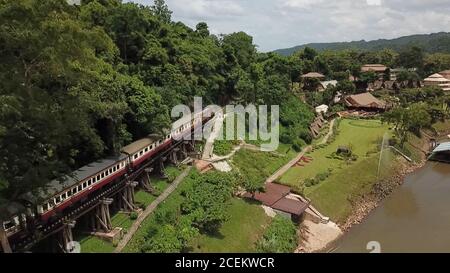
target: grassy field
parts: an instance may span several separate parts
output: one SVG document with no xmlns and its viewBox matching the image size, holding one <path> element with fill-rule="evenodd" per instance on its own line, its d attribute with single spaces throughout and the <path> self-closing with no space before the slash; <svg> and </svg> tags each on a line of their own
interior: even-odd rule
<svg viewBox="0 0 450 273">
<path fill-rule="evenodd" d="M 390 133 L 388 129 L 388 125 L 383 125 L 380 121 L 372 120 L 355 120 L 343 119 L 339 126 L 339 132 L 334 142 L 322 148 L 317 148 L 307 155 L 314 160 L 309 163 L 301 163 L 306 166 L 296 166 L 290 169 L 286 174 L 281 177 L 279 182 L 297 187 L 301 186 L 306 178 L 312 178 L 321 173 L 325 172 L 330 168 L 336 171 L 346 168 L 346 163 L 341 160 L 330 158 L 331 154 L 336 151 L 339 146 L 351 146 L 354 154 L 358 155 L 360 161 L 369 153 L 375 153 L 379 150 L 379 146 L 385 133 Z"/>
<path fill-rule="evenodd" d="M 308 198 L 312 200 L 314 206 L 320 211 L 331 218 L 334 222 L 344 222 L 352 212 L 353 204 L 357 199 L 363 195 L 371 192 L 373 185 L 382 179 L 391 176 L 396 172 L 398 165 L 394 155 L 390 151 L 386 151 L 382 160 L 379 175 L 378 172 L 379 156 L 375 155 L 361 160 L 339 171 L 333 173 L 329 178 L 317 185 L 306 189 L 305 194 Z"/>
<path fill-rule="evenodd" d="M 232 159 L 232 162 L 235 167 L 239 168 L 241 174 L 246 177 L 250 177 L 259 181 L 263 182 L 276 171 L 295 157 L 297 153 L 292 149 L 291 150 L 290 145 L 281 144 L 277 152 L 277 153 L 262 152 L 243 149 L 237 152 Z"/>
<path fill-rule="evenodd" d="M 247 202 L 240 199 L 233 199 L 228 209 L 231 217 L 220 229 L 220 234 L 215 236 L 209 235 L 201 235 L 192 242 L 190 251 L 197 252 L 254 252 L 254 244 L 263 232 L 266 225 L 270 220 L 259 205 Z M 175 192 L 171 195 L 142 223 L 141 227 L 135 234 L 123 251 L 126 253 L 133 253 L 140 252 L 141 246 L 145 243 L 147 235 L 150 229 L 159 227 L 158 216 L 171 211 L 177 211 L 184 199 L 182 192 L 191 186 L 192 182 L 191 178 L 187 177 L 180 185 Z"/>
<path fill-rule="evenodd" d="M 332 143 L 321 148 L 317 148 L 309 154 L 313 161 L 309 163 L 301 163 L 306 166 L 291 168 L 279 181 L 292 186 L 296 189 L 301 189 L 306 197 L 312 200 L 314 206 L 318 208 L 322 213 L 330 217 L 337 222 L 342 222 L 349 216 L 352 211 L 352 202 L 362 195 L 371 191 L 374 184 L 382 178 L 393 174 L 396 170 L 396 157 L 390 151 L 386 150 L 383 154 L 380 161 L 379 146 L 385 133 L 391 134 L 387 126 L 376 120 L 357 120 L 343 119 L 339 126 L 339 132 L 335 139 Z M 351 146 L 354 154 L 358 155 L 358 161 L 349 163 L 329 156 L 341 145 Z M 330 169 L 332 170 L 328 177 L 316 185 L 305 187 L 304 183 L 305 179 L 312 178 Z M 380 173 L 378 173 L 378 167 L 380 163 Z"/>
<path fill-rule="evenodd" d="M 224 223 L 220 230 L 219 234 L 215 235 L 200 235 L 197 239 L 192 242 L 191 246 L 193 252 L 208 253 L 250 253 L 255 252 L 255 243 L 263 233 L 265 228 L 270 223 L 271 218 L 267 216 L 259 204 L 251 203 L 237 198 L 232 200 L 232 205 L 227 209 L 230 215 L 230 219 Z"/>
<path fill-rule="evenodd" d="M 166 211 L 176 211 L 180 206 L 184 198 L 181 194 L 185 189 L 189 188 L 192 180 L 188 176 L 169 197 L 165 201 L 161 203 L 155 211 L 150 216 L 145 219 L 130 241 L 123 250 L 122 252 L 129 253 L 136 253 L 140 252 L 141 246 L 145 243 L 147 234 L 151 228 L 159 226 L 157 215 Z"/>
</svg>

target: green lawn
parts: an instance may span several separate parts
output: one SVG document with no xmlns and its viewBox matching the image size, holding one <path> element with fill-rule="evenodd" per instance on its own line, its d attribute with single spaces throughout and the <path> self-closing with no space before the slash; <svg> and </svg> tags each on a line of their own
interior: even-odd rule
<svg viewBox="0 0 450 273">
<path fill-rule="evenodd" d="M 157 215 L 162 214 L 167 211 L 177 211 L 177 210 L 183 201 L 184 197 L 180 194 L 190 186 L 192 181 L 189 175 L 168 198 L 158 206 L 158 208 L 150 216 L 145 219 L 130 241 L 123 250 L 122 252 L 129 253 L 137 253 L 141 251 L 141 246 L 145 243 L 147 234 L 151 228 L 158 227 L 161 225 L 158 222 Z"/>
<path fill-rule="evenodd" d="M 353 207 L 353 202 L 363 195 L 371 192 L 373 185 L 381 179 L 393 175 L 397 169 L 398 165 L 394 155 L 388 150 L 383 156 L 380 169 L 379 178 L 378 173 L 379 156 L 375 155 L 361 160 L 339 171 L 335 172 L 328 178 L 317 185 L 306 189 L 305 194 L 312 202 L 315 207 L 325 215 L 331 218 L 333 221 L 342 223 L 351 215 Z"/>
<path fill-rule="evenodd" d="M 259 204 L 251 203 L 244 200 L 236 198 L 232 200 L 231 205 L 228 209 L 230 215 L 230 219 L 224 223 L 220 230 L 219 234 L 215 235 L 200 235 L 197 239 L 192 242 L 191 246 L 193 252 L 208 253 L 250 253 L 255 252 L 255 244 L 263 233 L 265 228 L 270 223 L 271 218 L 267 216 Z"/>
<path fill-rule="evenodd" d="M 325 172 L 329 169 L 333 169 L 333 171 L 338 171 L 346 167 L 346 163 L 341 160 L 337 159 L 328 158 L 332 153 L 336 151 L 338 147 L 343 145 L 352 146 L 353 153 L 359 156 L 359 160 L 363 160 L 366 156 L 368 152 L 376 153 L 379 148 L 377 146 L 381 144 L 382 138 L 386 132 L 390 133 L 388 129 L 388 125 L 383 125 L 380 121 L 372 120 L 356 120 L 344 119 L 340 121 L 339 132 L 335 140 L 331 144 L 327 145 L 323 148 L 317 148 L 307 155 L 314 160 L 309 163 L 300 163 L 305 166 L 296 166 L 290 169 L 286 174 L 281 177 L 279 182 L 296 187 L 301 186 L 306 178 L 312 178 L 321 173 Z"/>
<path fill-rule="evenodd" d="M 280 168 L 287 163 L 298 154 L 292 149 L 291 150 L 290 145 L 281 144 L 278 150 L 276 153 L 264 152 L 242 149 L 237 152 L 233 157 L 231 161 L 235 167 L 237 167 L 242 175 L 245 177 L 254 179 L 257 181 L 263 182 Z"/>
<path fill-rule="evenodd" d="M 74 239 L 79 242 L 80 242 L 81 246 L 81 252 L 84 253 L 111 253 L 114 251 L 114 247 L 112 244 L 101 239 L 100 238 L 87 235 L 88 236 L 79 236 Z"/>
<path fill-rule="evenodd" d="M 307 155 L 314 159 L 309 163 L 300 163 L 305 165 L 292 167 L 279 181 L 292 186 L 293 188 L 302 190 L 303 194 L 310 199 L 316 208 L 334 221 L 339 222 L 345 221 L 352 211 L 352 203 L 362 195 L 370 192 L 374 184 L 382 178 L 392 175 L 397 169 L 396 156 L 387 149 L 380 158 L 379 146 L 385 133 L 392 134 L 387 126 L 376 120 L 356 120 L 344 119 L 340 122 L 338 134 L 333 142 L 321 148 L 317 148 Z M 330 156 L 341 145 L 351 146 L 354 154 L 358 155 L 358 161 L 349 163 L 338 159 L 334 159 Z M 329 169 L 333 170 L 328 177 L 315 186 L 305 187 L 304 180 L 308 178 L 313 178 Z M 378 175 L 378 167 L 380 163 L 380 172 Z"/>
</svg>

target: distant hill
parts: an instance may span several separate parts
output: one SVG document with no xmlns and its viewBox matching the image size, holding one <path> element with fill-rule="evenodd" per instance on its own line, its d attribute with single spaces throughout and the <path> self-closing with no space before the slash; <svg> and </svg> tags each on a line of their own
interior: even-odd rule
<svg viewBox="0 0 450 273">
<path fill-rule="evenodd" d="M 287 56 L 292 55 L 293 53 L 306 47 L 310 47 L 320 51 L 323 50 L 337 50 L 350 49 L 370 51 L 375 50 L 380 50 L 386 48 L 398 51 L 408 47 L 415 46 L 423 48 L 426 52 L 433 53 L 439 52 L 446 53 L 450 53 L 450 32 L 441 32 L 439 33 L 406 36 L 390 40 L 386 39 L 382 39 L 370 41 L 364 41 L 366 40 L 348 42 L 326 43 L 312 43 L 290 48 L 276 50 L 274 51 L 282 55 Z"/>
</svg>

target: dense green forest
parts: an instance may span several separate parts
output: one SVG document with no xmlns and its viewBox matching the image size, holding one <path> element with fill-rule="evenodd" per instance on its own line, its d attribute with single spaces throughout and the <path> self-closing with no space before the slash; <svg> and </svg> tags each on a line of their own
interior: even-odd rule
<svg viewBox="0 0 450 273">
<path fill-rule="evenodd" d="M 243 32 L 212 36 L 206 23 L 200 21 L 194 29 L 171 19 L 171 11 L 163 0 L 156 0 L 153 6 L 146 6 L 114 0 L 83 0 L 79 6 L 70 5 L 64 0 L 2 0 L 0 4 L 0 152 L 0 202 L 16 199 L 19 195 L 46 185 L 49 181 L 97 159 L 116 154 L 123 145 L 151 133 L 159 133 L 171 123 L 169 112 L 173 106 L 181 103 L 191 105 L 194 96 L 202 96 L 205 103 L 226 104 L 231 103 L 281 105 L 281 141 L 299 149 L 311 140 L 308 127 L 314 117 L 313 108 L 300 100 L 301 94 L 294 87 L 301 74 L 313 71 L 321 72 L 329 79 L 339 80 L 338 88 L 329 89 L 318 97 L 314 94 L 307 96 L 307 102 L 311 100 L 315 103 L 329 103 L 338 90 L 348 93 L 356 92 L 355 86 L 347 80 L 350 75 L 360 76 L 360 65 L 367 63 L 380 63 L 393 67 L 418 68 L 416 77 L 450 68 L 450 55 L 441 53 L 431 54 L 419 47 L 412 47 L 398 52 L 388 49 L 376 51 L 319 51 L 309 48 L 302 49 L 288 57 L 273 53 L 258 52 L 251 36 Z"/>
<path fill-rule="evenodd" d="M 418 47 L 424 50 L 428 53 L 450 53 L 450 33 L 446 32 L 442 32 L 438 33 L 406 36 L 394 39 L 382 39 L 370 41 L 361 40 L 361 41 L 327 43 L 311 43 L 307 44 L 284 49 L 275 50 L 275 52 L 284 56 L 288 56 L 307 47 L 309 47 L 320 51 L 325 50 L 348 50 L 348 49 L 364 51 L 375 51 L 385 49 L 391 49 L 397 51 L 401 51 L 414 46 Z"/>
<path fill-rule="evenodd" d="M 150 133 L 158 133 L 170 124 L 169 109 L 178 103 L 191 104 L 194 96 L 203 96 L 205 103 L 223 104 L 233 102 L 278 105 L 290 97 L 291 67 L 288 60 L 275 55 L 258 53 L 251 37 L 242 32 L 219 36 L 211 35 L 206 23 L 199 23 L 195 29 L 171 20 L 171 12 L 163 0 L 158 0 L 150 7 L 114 0 L 85 0 L 78 6 L 69 5 L 65 0 L 6 0 L 0 2 L 0 49 L 2 57 L 0 63 L 0 146 L 2 158 L 0 162 L 0 195 L 3 201 L 15 199 L 21 194 L 45 185 L 53 179 L 97 159 L 117 153 L 123 145 Z M 307 126 L 313 117 L 312 110 L 297 99 L 289 106 L 302 108 L 306 113 L 300 116 L 306 119 L 286 122 L 289 127 Z"/>
</svg>

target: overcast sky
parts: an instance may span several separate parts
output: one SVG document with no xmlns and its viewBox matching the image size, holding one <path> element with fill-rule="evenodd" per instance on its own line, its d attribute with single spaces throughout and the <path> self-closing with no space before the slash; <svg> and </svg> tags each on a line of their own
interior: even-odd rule
<svg viewBox="0 0 450 273">
<path fill-rule="evenodd" d="M 260 51 L 266 51 L 314 42 L 334 42 L 360 40 L 371 40 L 381 38 L 394 38 L 406 35 L 427 33 L 443 31 L 450 31 L 450 0 L 305 0 L 165 0 L 173 12 L 173 20 L 183 22 L 193 28 L 200 21 L 207 22 L 212 33 L 217 34 L 244 31 L 253 36 Z M 134 2 L 151 5 L 154 0 L 133 0 Z"/>
</svg>

